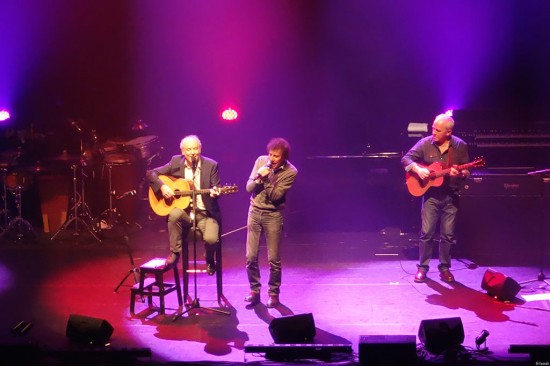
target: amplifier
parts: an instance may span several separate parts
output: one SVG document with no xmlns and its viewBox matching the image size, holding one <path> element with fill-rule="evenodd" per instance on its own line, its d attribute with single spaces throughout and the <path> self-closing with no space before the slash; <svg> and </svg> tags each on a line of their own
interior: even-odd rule
<svg viewBox="0 0 550 366">
<path fill-rule="evenodd" d="M 458 244 L 453 250 L 455 256 L 470 259 L 480 265 L 496 266 L 540 265 L 542 259 L 550 253 L 550 231 L 547 222 L 550 217 L 549 180 L 540 175 L 518 174 L 501 175 L 493 174 L 490 175 L 474 175 L 467 179 L 461 192 L 457 222 L 457 232 Z"/>
<path fill-rule="evenodd" d="M 543 197 L 544 185 L 543 179 L 540 175 L 518 174 L 485 174 L 483 175 L 473 175 L 465 181 L 460 191 L 460 196 L 478 196 L 501 197 Z"/>
</svg>

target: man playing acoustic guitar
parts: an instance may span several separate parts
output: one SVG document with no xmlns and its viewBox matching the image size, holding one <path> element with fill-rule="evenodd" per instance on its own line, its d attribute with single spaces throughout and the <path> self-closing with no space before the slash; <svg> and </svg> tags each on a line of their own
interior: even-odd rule
<svg viewBox="0 0 550 366">
<path fill-rule="evenodd" d="M 217 200 L 221 192 L 220 187 L 220 179 L 218 171 L 218 162 L 201 155 L 201 142 L 197 136 L 190 135 L 183 138 L 180 143 L 181 155 L 174 155 L 167 164 L 150 170 L 146 174 L 150 183 L 151 191 L 150 195 L 157 195 L 160 204 L 168 208 L 167 215 L 170 253 L 165 262 L 165 266 L 176 264 L 182 249 L 182 237 L 184 243 L 193 224 L 193 214 L 196 221 L 196 227 L 201 231 L 205 245 L 207 273 L 212 276 L 215 272 L 215 264 L 214 255 L 219 242 L 220 234 L 221 213 Z M 188 197 L 179 197 L 170 185 L 170 179 L 188 184 L 188 187 L 207 191 L 209 193 L 196 195 L 196 202 L 190 202 Z M 163 175 L 171 178 L 163 180 Z M 191 205 L 196 205 L 193 209 Z"/>
<path fill-rule="evenodd" d="M 429 268 L 429 263 L 433 253 L 433 248 L 437 226 L 439 222 L 439 263 L 438 267 L 441 280 L 449 283 L 454 281 L 454 277 L 450 270 L 451 264 L 450 252 L 452 244 L 456 244 L 455 227 L 458 208 L 458 191 L 460 182 L 470 174 L 467 169 L 458 171 L 458 165 L 468 163 L 469 159 L 467 144 L 461 139 L 453 135 L 454 120 L 449 114 L 441 114 L 436 116 L 432 126 L 432 135 L 421 139 L 402 157 L 401 162 L 413 184 L 408 183 L 409 189 L 415 196 L 410 187 L 417 183 L 419 187 L 428 187 L 422 196 L 420 245 L 419 246 L 419 262 L 414 280 L 416 282 L 425 282 Z M 443 181 L 430 187 L 429 182 L 434 177 L 432 166 L 448 169 L 448 175 L 443 177 Z"/>
</svg>

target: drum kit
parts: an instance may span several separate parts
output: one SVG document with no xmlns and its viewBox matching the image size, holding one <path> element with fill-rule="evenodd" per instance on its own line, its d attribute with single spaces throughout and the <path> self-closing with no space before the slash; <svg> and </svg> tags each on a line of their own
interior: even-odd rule
<svg viewBox="0 0 550 366">
<path fill-rule="evenodd" d="M 0 237 L 1 240 L 8 232 L 14 231 L 18 240 L 22 239 L 25 233 L 30 233 L 34 239 L 38 239 L 38 236 L 34 230 L 32 225 L 22 216 L 22 193 L 28 189 L 32 183 L 34 174 L 33 169 L 13 169 L 11 168 L 17 165 L 22 153 L 20 148 L 14 151 L 3 152 L 0 156 L 0 167 L 2 186 L 2 198 L 3 206 L 0 212 L 1 221 L 0 226 L 1 230 Z M 10 211 L 8 207 L 8 191 L 14 195 L 14 202 L 16 213 L 16 217 L 10 218 Z M 40 168 L 37 165 L 34 169 Z"/>
<path fill-rule="evenodd" d="M 85 226 L 98 241 L 98 234 L 102 233 L 106 236 L 113 235 L 119 237 L 126 235 L 125 230 L 131 225 L 136 224 L 140 200 L 146 200 L 146 195 L 148 184 L 145 179 L 145 173 L 154 159 L 160 155 L 163 148 L 160 143 L 158 136 L 142 136 L 126 141 L 116 140 L 109 140 L 98 145 L 98 158 L 94 164 L 92 176 L 99 180 L 99 184 L 94 185 L 102 196 L 107 196 L 107 207 L 95 219 L 87 218 L 89 229 Z M 83 188 L 81 188 L 81 201 L 85 205 Z M 81 187 L 85 178 L 81 178 Z M 88 212 L 86 205 L 83 211 Z M 86 213 L 86 217 L 91 216 Z M 56 235 L 51 238 L 55 239 Z"/>
<path fill-rule="evenodd" d="M 13 152 L 0 153 L 0 167 L 2 187 L 2 206 L 0 212 L 0 239 L 9 232 L 15 230 L 17 238 L 21 239 L 26 231 L 30 232 L 37 238 L 32 225 L 22 217 L 22 195 L 35 181 L 37 175 L 49 174 L 52 170 L 59 174 L 61 170 L 68 180 L 70 175 L 72 179 L 72 207 L 67 210 L 68 217 L 50 239 L 55 240 L 61 233 L 70 228 L 75 236 L 88 232 L 92 237 L 101 242 L 101 233 L 119 224 L 137 224 L 138 200 L 147 200 L 148 183 L 145 178 L 145 173 L 155 158 L 159 157 L 163 149 L 158 136 L 146 135 L 133 138 L 125 141 L 111 140 L 101 143 L 93 142 L 91 149 L 85 149 L 81 138 L 79 155 L 73 155 L 64 150 L 60 155 L 44 160 L 46 167 L 39 161 L 29 168 L 23 168 L 19 161 L 22 153 L 20 149 Z M 93 190 L 91 194 L 98 211 L 105 207 L 97 207 L 102 204 L 109 206 L 95 218 L 86 201 L 86 191 L 88 182 Z M 10 218 L 10 208 L 8 204 L 9 192 L 14 195 L 16 214 L 15 218 Z M 97 198 L 106 194 L 108 199 L 102 200 Z M 67 186 L 67 196 L 70 190 Z"/>
<path fill-rule="evenodd" d="M 142 136 L 123 142 L 116 142 L 108 141 L 100 147 L 102 158 L 101 172 L 99 176 L 106 178 L 108 191 L 109 203 L 109 207 L 105 212 L 100 215 L 102 219 L 105 217 L 111 217 L 114 209 L 127 222 L 135 222 L 138 209 L 137 205 L 139 200 L 146 200 L 148 184 L 145 178 L 145 173 L 150 167 L 153 160 L 160 155 L 163 149 L 157 136 Z M 104 220 L 100 220 L 100 225 L 105 227 L 105 221 L 109 224 L 111 220 Z M 113 209 L 113 200 L 117 202 L 117 208 Z"/>
</svg>

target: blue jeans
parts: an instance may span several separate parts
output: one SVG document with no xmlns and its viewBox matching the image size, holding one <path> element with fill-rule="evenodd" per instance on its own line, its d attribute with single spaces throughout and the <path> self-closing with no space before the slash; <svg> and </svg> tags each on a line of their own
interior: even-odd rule
<svg viewBox="0 0 550 366">
<path fill-rule="evenodd" d="M 439 221 L 439 262 L 438 269 L 441 271 L 451 268 L 451 260 L 450 251 L 453 244 L 456 244 L 455 231 L 456 218 L 458 210 L 458 197 L 446 195 L 440 198 L 431 196 L 423 198 L 421 214 L 422 220 L 422 225 L 420 237 L 419 256 L 419 268 L 424 268 L 427 272 L 429 269 L 429 263 L 433 253 L 433 247 L 435 243 L 435 235 L 438 223 Z"/>
<path fill-rule="evenodd" d="M 174 208 L 169 212 L 168 219 L 168 228 L 170 247 L 171 252 L 177 253 L 181 252 L 182 246 L 182 236 L 183 238 L 183 242 L 186 242 L 188 233 L 192 225 L 192 223 L 188 212 L 179 208 Z M 203 241 L 204 239 L 207 260 L 212 260 L 219 238 L 219 223 L 213 218 L 207 216 L 205 212 L 197 212 L 196 219 L 196 224 L 202 235 Z"/>
<path fill-rule="evenodd" d="M 260 279 L 261 279 L 258 259 L 259 253 L 259 246 L 262 233 L 265 234 L 267 250 L 267 254 L 270 270 L 268 285 L 268 294 L 272 295 L 276 295 L 280 293 L 280 288 L 282 275 L 281 260 L 279 252 L 283 225 L 283 214 L 279 211 L 270 211 L 260 210 L 250 207 L 247 222 L 248 226 L 246 252 L 246 269 L 251 291 L 258 293 L 260 292 L 261 284 Z"/>
</svg>

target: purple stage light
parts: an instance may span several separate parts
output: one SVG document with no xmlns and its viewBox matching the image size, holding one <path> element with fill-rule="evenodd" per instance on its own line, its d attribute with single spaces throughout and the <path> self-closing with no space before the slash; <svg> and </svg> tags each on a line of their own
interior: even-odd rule
<svg viewBox="0 0 550 366">
<path fill-rule="evenodd" d="M 10 114 L 8 110 L 4 109 L 0 109 L 0 122 L 8 120 L 10 118 Z"/>
</svg>

